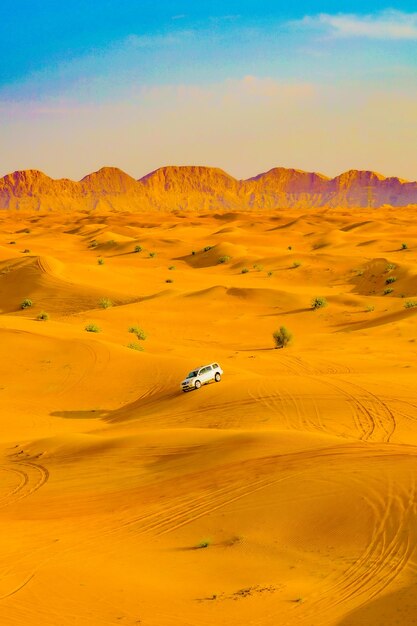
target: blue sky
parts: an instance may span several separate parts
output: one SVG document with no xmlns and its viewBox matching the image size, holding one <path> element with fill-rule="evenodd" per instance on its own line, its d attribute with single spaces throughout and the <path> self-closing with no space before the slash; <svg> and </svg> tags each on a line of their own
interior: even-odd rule
<svg viewBox="0 0 417 626">
<path fill-rule="evenodd" d="M 246 0 L 222 2 L 104 0 L 64 3 L 48 0 L 3 0 L 0 28 L 0 174 L 29 167 L 42 169 L 54 177 L 65 176 L 77 178 L 103 165 L 118 165 L 136 177 L 165 164 L 195 163 L 219 166 L 242 178 L 277 165 L 317 170 L 334 175 L 347 168 L 370 169 L 417 179 L 415 150 L 417 131 L 417 12 L 410 1 L 385 6 L 375 2 L 300 2 L 292 4 Z"/>
</svg>

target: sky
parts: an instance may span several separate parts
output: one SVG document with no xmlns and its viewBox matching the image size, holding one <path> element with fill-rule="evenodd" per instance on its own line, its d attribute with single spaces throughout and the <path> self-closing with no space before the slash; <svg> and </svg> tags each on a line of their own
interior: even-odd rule
<svg viewBox="0 0 417 626">
<path fill-rule="evenodd" d="M 277 166 L 290 167 L 334 176 L 349 169 L 371 169 L 386 175 L 417 181 L 417 4 L 407 0 L 385 5 L 371 0 L 344 2 L 301 0 L 295 3 L 266 0 L 199 0 L 73 0 L 69 3 L 52 0 L 1 0 L 0 41 L 0 176 L 21 169 L 40 169 L 54 178 L 67 177 L 77 180 L 103 166 L 117 166 L 136 178 L 165 165 L 204 165 L 220 167 L 237 178 L 247 178 Z"/>
</svg>

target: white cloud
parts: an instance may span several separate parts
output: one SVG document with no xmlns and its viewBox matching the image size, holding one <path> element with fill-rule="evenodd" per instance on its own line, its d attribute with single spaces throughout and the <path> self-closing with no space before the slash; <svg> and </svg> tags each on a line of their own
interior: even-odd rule
<svg viewBox="0 0 417 626">
<path fill-rule="evenodd" d="M 366 15 L 345 14 L 341 13 L 333 15 L 324 13 L 313 16 L 306 16 L 301 20 L 291 23 L 298 27 L 303 27 L 323 30 L 333 37 L 381 39 L 386 40 L 417 40 L 417 13 L 405 13 L 400 11 L 390 10 L 386 10 L 378 13 Z"/>
</svg>

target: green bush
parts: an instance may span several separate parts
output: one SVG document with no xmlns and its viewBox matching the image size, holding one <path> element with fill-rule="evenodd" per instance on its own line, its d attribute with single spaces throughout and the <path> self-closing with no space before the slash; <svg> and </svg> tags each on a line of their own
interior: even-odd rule
<svg viewBox="0 0 417 626">
<path fill-rule="evenodd" d="M 368 305 L 366 309 L 366 312 L 373 312 L 375 309 L 374 305 Z"/>
<path fill-rule="evenodd" d="M 292 335 L 285 326 L 281 326 L 279 330 L 274 331 L 273 336 L 276 346 L 276 348 L 284 348 L 290 343 L 292 339 Z"/>
<path fill-rule="evenodd" d="M 392 270 L 396 269 L 396 265 L 392 263 L 388 263 L 385 269 L 386 272 L 388 272 Z"/>
<path fill-rule="evenodd" d="M 36 319 L 40 321 L 45 321 L 49 320 L 49 314 L 45 312 L 41 311 L 37 316 Z"/>
<path fill-rule="evenodd" d="M 172 271 L 176 269 L 176 267 L 172 265 L 173 266 L 169 266 L 168 269 L 168 270 Z"/>
<path fill-rule="evenodd" d="M 22 302 L 20 306 L 21 309 L 25 309 L 31 307 L 33 304 L 32 300 L 28 299 L 30 298 L 25 298 Z"/>
<path fill-rule="evenodd" d="M 249 269 L 246 267 L 244 267 L 243 269 L 242 267 L 241 274 L 245 274 L 249 272 Z"/>
<path fill-rule="evenodd" d="M 267 274 L 268 277 L 272 277 L 273 276 L 273 272 L 272 271 L 268 271 Z"/>
<path fill-rule="evenodd" d="M 98 261 L 97 261 L 99 265 L 104 265 L 104 259 L 102 258 L 98 258 Z"/>
<path fill-rule="evenodd" d="M 145 340 L 147 336 L 144 330 L 139 327 L 135 325 L 130 327 L 129 326 L 128 332 L 136 335 L 137 339 L 141 340 Z"/>
<path fill-rule="evenodd" d="M 383 295 L 387 295 L 393 292 L 395 290 L 392 288 L 387 288 L 383 291 Z"/>
<path fill-rule="evenodd" d="M 101 298 L 99 302 L 99 306 L 104 309 L 106 309 L 112 307 L 113 305 L 112 301 L 108 298 Z"/>
<path fill-rule="evenodd" d="M 316 310 L 317 309 L 327 306 L 327 300 L 323 297 L 319 296 L 312 299 L 311 305 L 312 309 Z"/>
<path fill-rule="evenodd" d="M 130 342 L 132 343 L 127 344 L 127 347 L 134 350 L 139 351 L 143 351 L 144 349 L 141 345 L 135 342 Z"/>
<path fill-rule="evenodd" d="M 143 248 L 139 245 L 136 245 L 134 249 L 135 254 L 136 253 L 138 253 L 142 252 Z"/>
<path fill-rule="evenodd" d="M 257 263 L 253 264 L 253 269 L 255 269 L 257 271 L 261 271 L 263 270 L 263 266 L 259 264 L 255 264 Z"/>
<path fill-rule="evenodd" d="M 97 240 L 92 240 L 89 245 L 90 248 L 95 248 L 99 245 L 98 244 Z"/>
<path fill-rule="evenodd" d="M 224 264 L 228 262 L 228 260 L 229 262 L 231 257 L 227 255 L 223 255 L 218 259 L 218 263 L 220 264 Z"/>
<path fill-rule="evenodd" d="M 401 245 L 401 249 L 404 250 L 408 249 L 408 247 L 407 243 L 402 243 Z"/>
<path fill-rule="evenodd" d="M 205 246 L 203 249 L 204 252 L 206 252 L 212 249 L 214 247 L 212 246 L 208 245 L 210 246 Z"/>
<path fill-rule="evenodd" d="M 150 252 L 149 255 L 150 258 L 155 258 L 157 255 L 157 253 L 155 252 Z"/>
<path fill-rule="evenodd" d="M 404 308 L 413 308 L 417 307 L 417 301 L 413 301 L 409 300 L 404 303 Z"/>
<path fill-rule="evenodd" d="M 396 282 L 397 278 L 393 276 L 389 276 L 386 280 L 385 283 L 387 284 L 391 284 L 395 282 Z"/>
<path fill-rule="evenodd" d="M 297 268 L 301 266 L 301 262 L 297 261 L 294 261 L 292 265 L 292 268 L 296 269 Z"/>
<path fill-rule="evenodd" d="M 101 332 L 101 328 L 97 325 L 93 323 L 90 323 L 85 326 L 85 331 L 94 333 L 98 333 Z"/>
</svg>

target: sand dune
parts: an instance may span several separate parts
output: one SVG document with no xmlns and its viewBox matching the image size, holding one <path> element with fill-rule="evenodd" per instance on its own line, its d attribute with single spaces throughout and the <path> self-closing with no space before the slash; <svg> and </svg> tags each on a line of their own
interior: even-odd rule
<svg viewBox="0 0 417 626">
<path fill-rule="evenodd" d="M 80 203 L 71 214 L 4 211 L 0 215 L 0 545 L 3 557 L 0 578 L 2 622 L 11 626 L 129 625 L 166 626 L 225 625 L 277 626 L 338 626 L 411 624 L 415 620 L 417 405 L 416 365 L 417 265 L 417 229 L 413 224 L 413 209 L 288 210 L 284 212 L 136 213 L 99 209 L 85 213 Z M 189 369 L 218 360 L 224 370 L 223 380 L 184 395 L 178 385 Z M 136 191 L 138 182 L 121 172 L 106 170 L 82 180 L 86 192 L 106 182 L 115 196 Z M 246 182 L 254 194 L 261 184 L 271 188 L 279 181 L 293 194 L 294 186 L 307 184 L 303 172 L 274 171 Z M 167 182 L 178 193 L 177 185 L 191 184 L 187 170 L 153 172 L 142 184 L 152 190 Z M 221 180 L 231 195 L 239 183 L 220 170 L 196 172 L 208 186 Z M 271 333 L 283 324 L 295 335 L 285 350 L 275 350 Z M 76 182 L 60 180 L 59 198 L 72 196 Z M 316 174 L 307 181 L 317 189 L 332 182 Z M 336 183 L 344 190 L 359 177 L 343 176 Z M 24 184 L 48 186 L 49 182 L 34 175 Z M 312 299 L 325 297 L 328 306 L 312 310 Z M 365 183 L 388 184 L 378 175 L 365 177 Z M 146 339 L 137 338 L 137 328 L 146 331 Z M 101 332 L 86 332 L 91 323 Z M 20 308 L 26 297 L 33 305 Z M 8 184 L 23 184 L 15 176 Z M 42 310 L 50 318 L 37 320 Z"/>
</svg>

